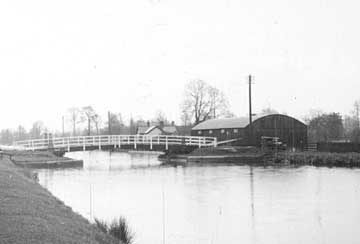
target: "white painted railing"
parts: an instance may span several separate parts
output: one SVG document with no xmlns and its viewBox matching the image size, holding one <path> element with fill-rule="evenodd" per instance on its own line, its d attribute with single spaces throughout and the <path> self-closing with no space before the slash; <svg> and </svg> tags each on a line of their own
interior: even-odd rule
<svg viewBox="0 0 360 244">
<path fill-rule="evenodd" d="M 166 150 L 168 149 L 170 145 L 182 145 L 187 146 L 208 147 L 210 146 L 217 147 L 217 139 L 214 137 L 183 136 L 159 135 L 154 136 L 148 135 L 101 135 L 99 136 L 86 136 L 64 137 L 58 137 L 46 139 L 40 139 L 20 141 L 15 142 L 14 146 L 28 150 L 60 149 L 63 149 L 69 151 L 73 147 L 82 147 L 83 151 L 88 147 L 92 147 L 96 146 L 100 149 L 104 146 L 114 146 L 114 148 L 121 148 L 122 145 L 133 145 L 134 149 L 136 149 L 138 145 L 149 145 L 151 151 L 155 145 L 164 145 Z"/>
</svg>

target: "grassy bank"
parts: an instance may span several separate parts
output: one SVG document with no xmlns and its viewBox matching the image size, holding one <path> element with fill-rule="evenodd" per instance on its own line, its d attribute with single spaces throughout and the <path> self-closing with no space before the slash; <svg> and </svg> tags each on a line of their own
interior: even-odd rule
<svg viewBox="0 0 360 244">
<path fill-rule="evenodd" d="M 198 148 L 187 155 L 192 156 L 214 156 L 229 155 L 233 156 L 240 155 L 238 156 L 251 155 L 262 155 L 261 151 L 258 148 L 254 147 L 250 147 L 230 146 L 220 146 L 218 147 L 214 147 Z"/>
<path fill-rule="evenodd" d="M 167 160 L 170 162 L 178 160 L 183 162 L 220 163 L 258 164 L 265 165 L 307 165 L 333 167 L 360 167 L 360 153 L 339 153 L 317 152 L 291 152 L 281 151 L 277 153 L 272 152 L 263 153 L 260 149 L 253 147 L 242 147 L 223 146 L 215 148 L 199 148 L 186 155 L 171 155 L 170 159 L 163 157 L 163 160 Z"/>
<path fill-rule="evenodd" d="M 120 243 L 112 237 L 104 233 L 84 218 L 74 212 L 62 202 L 56 198 L 48 191 L 42 187 L 33 178 L 30 170 L 15 166 L 10 160 L 8 156 L 1 156 L 0 162 L 0 243 L 52 243 L 56 244 L 71 243 L 94 243 L 105 244 Z"/>
<path fill-rule="evenodd" d="M 274 163 L 280 164 L 301 165 L 326 166 L 327 167 L 360 167 L 360 153 L 339 153 L 317 152 L 281 152 L 274 156 Z"/>
</svg>

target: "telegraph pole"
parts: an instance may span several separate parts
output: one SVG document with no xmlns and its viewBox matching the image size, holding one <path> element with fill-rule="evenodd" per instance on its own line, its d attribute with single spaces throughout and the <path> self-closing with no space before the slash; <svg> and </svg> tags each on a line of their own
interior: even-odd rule
<svg viewBox="0 0 360 244">
<path fill-rule="evenodd" d="M 62 135 L 64 138 L 64 116 L 62 116 Z"/>
<path fill-rule="evenodd" d="M 251 88 L 252 76 L 250 75 L 248 76 L 249 90 L 249 124 L 253 123 L 252 122 L 252 101 L 251 92 Z"/>
<path fill-rule="evenodd" d="M 111 114 L 109 110 L 108 112 L 108 132 L 110 136 L 111 134 Z"/>
</svg>

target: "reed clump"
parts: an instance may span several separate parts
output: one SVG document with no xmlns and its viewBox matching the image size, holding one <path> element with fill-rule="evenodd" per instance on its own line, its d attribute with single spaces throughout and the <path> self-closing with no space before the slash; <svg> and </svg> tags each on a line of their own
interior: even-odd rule
<svg viewBox="0 0 360 244">
<path fill-rule="evenodd" d="M 115 238 L 121 242 L 119 243 L 127 244 L 131 244 L 133 241 L 135 236 L 133 232 L 131 230 L 128 224 L 128 223 L 124 217 L 121 217 L 118 219 L 113 220 L 110 224 L 108 224 L 104 221 L 95 218 L 95 225 L 103 232 L 107 234 L 109 234 Z"/>
</svg>

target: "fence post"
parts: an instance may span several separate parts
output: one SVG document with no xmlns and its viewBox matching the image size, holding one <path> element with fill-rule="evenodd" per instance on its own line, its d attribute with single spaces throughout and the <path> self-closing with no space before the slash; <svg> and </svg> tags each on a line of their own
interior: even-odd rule
<svg viewBox="0 0 360 244">
<path fill-rule="evenodd" d="M 86 140 L 84 135 L 83 140 L 83 151 L 87 150 L 86 149 L 85 144 L 85 140 Z"/>
<path fill-rule="evenodd" d="M 116 148 L 116 136 L 115 139 L 113 135 L 112 140 L 114 144 L 114 148 Z"/>
<path fill-rule="evenodd" d="M 119 135 L 118 140 L 118 148 L 122 147 L 121 146 L 121 135 Z"/>
<path fill-rule="evenodd" d="M 154 149 L 153 148 L 152 143 L 152 136 L 150 136 L 150 150 Z"/>
<path fill-rule="evenodd" d="M 101 136 L 99 136 L 98 144 L 99 148 L 100 151 L 101 149 Z"/>
<path fill-rule="evenodd" d="M 214 141 L 214 147 L 217 147 L 217 138 L 215 136 Z"/>
<path fill-rule="evenodd" d="M 70 151 L 70 139 L 68 136 L 67 141 L 67 147 L 69 153 Z"/>
<path fill-rule="evenodd" d="M 136 140 L 137 139 L 135 135 L 134 138 L 134 149 L 138 148 L 137 147 Z"/>
<path fill-rule="evenodd" d="M 165 136 L 166 144 L 166 150 L 168 150 L 168 136 Z"/>
</svg>

